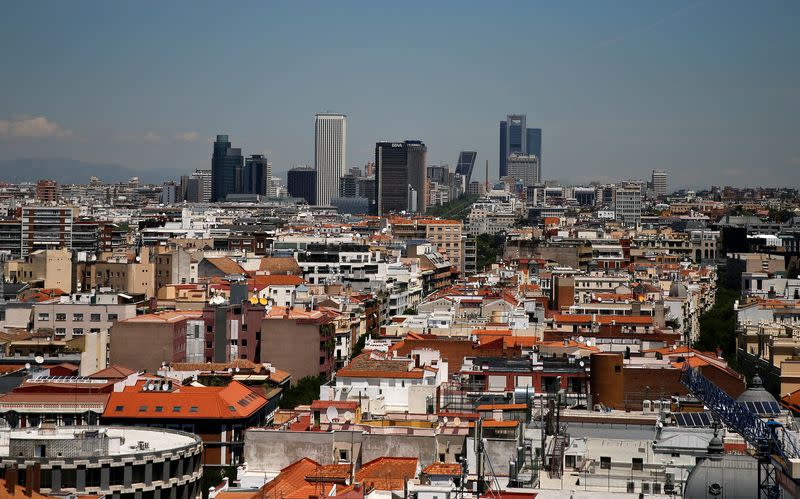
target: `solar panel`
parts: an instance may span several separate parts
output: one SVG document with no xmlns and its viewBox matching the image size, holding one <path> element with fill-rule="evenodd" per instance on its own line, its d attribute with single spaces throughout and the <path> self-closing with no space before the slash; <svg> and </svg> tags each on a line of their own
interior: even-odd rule
<svg viewBox="0 0 800 499">
<path fill-rule="evenodd" d="M 672 413 L 677 426 L 686 427 L 707 427 L 711 426 L 713 419 L 709 413 L 695 413 L 688 412 L 684 413 Z"/>
<path fill-rule="evenodd" d="M 744 402 L 743 404 L 745 408 L 752 412 L 757 414 L 764 415 L 779 414 L 781 411 L 780 406 L 776 402 L 770 401 L 754 401 L 750 402 Z"/>
</svg>

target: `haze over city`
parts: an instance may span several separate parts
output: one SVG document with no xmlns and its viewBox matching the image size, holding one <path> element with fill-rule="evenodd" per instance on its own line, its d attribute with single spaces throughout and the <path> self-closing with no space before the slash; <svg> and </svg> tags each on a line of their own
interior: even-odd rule
<svg viewBox="0 0 800 499">
<path fill-rule="evenodd" d="M 373 159 L 376 140 L 421 139 L 428 145 L 428 164 L 455 163 L 460 150 L 477 150 L 477 164 L 490 161 L 490 177 L 497 178 L 498 123 L 511 113 L 527 114 L 528 125 L 543 129 L 543 178 L 579 183 L 625 178 L 648 178 L 652 169 L 669 169 L 671 186 L 755 185 L 797 186 L 800 180 L 800 71 L 796 25 L 800 10 L 798 2 L 696 1 L 692 2 L 552 2 L 404 2 L 393 5 L 370 2 L 289 2 L 285 3 L 151 2 L 112 4 L 105 2 L 15 2 L 5 5 L 0 25 L 0 58 L 5 66 L 0 83 L 0 160 L 27 158 L 64 158 L 123 166 L 159 181 L 210 166 L 211 143 L 217 133 L 228 134 L 235 147 L 267 155 L 277 175 L 294 166 L 314 163 L 314 113 L 333 111 L 348 115 L 347 166 L 362 166 Z"/>
</svg>

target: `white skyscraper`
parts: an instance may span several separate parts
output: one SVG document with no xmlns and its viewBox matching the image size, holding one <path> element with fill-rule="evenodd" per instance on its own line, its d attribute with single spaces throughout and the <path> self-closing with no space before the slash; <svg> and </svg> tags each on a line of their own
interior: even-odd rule
<svg viewBox="0 0 800 499">
<path fill-rule="evenodd" d="M 329 205 L 332 198 L 339 196 L 339 188 L 340 178 L 345 174 L 346 164 L 346 116 L 341 114 L 320 113 L 315 115 L 315 157 L 316 183 L 316 205 Z"/>
</svg>

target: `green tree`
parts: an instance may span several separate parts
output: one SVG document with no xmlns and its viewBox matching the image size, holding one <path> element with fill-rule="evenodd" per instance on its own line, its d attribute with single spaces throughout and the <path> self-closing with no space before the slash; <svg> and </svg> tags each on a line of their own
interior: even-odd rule
<svg viewBox="0 0 800 499">
<path fill-rule="evenodd" d="M 476 263 L 478 271 L 482 271 L 486 266 L 496 262 L 498 255 L 502 255 L 505 238 L 503 234 L 494 235 L 486 234 L 480 234 L 476 239 L 477 261 Z"/>
<path fill-rule="evenodd" d="M 717 288 L 715 305 L 700 317 L 700 333 L 699 338 L 695 343 L 695 348 L 706 351 L 715 351 L 718 347 L 722 350 L 724 357 L 730 361 L 735 358 L 736 332 L 736 314 L 733 308 L 734 302 L 740 298 L 739 291 L 721 286 Z"/>
<path fill-rule="evenodd" d="M 315 400 L 319 399 L 319 392 L 321 385 L 325 383 L 328 379 L 323 375 L 317 376 L 310 376 L 302 378 L 295 384 L 283 392 L 282 397 L 279 404 L 281 408 L 288 409 L 292 409 L 299 405 L 305 405 L 309 404 Z"/>
</svg>

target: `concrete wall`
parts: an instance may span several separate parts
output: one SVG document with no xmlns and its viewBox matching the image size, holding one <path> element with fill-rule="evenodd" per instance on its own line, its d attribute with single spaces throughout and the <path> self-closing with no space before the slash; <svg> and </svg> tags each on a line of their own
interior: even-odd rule
<svg viewBox="0 0 800 499">
<path fill-rule="evenodd" d="M 310 432 L 268 431 L 254 429 L 245 431 L 244 457 L 249 468 L 254 470 L 276 472 L 302 458 L 307 457 L 321 464 L 330 464 L 334 462 L 335 456 L 334 448 L 347 448 L 352 438 L 356 451 L 355 460 L 365 463 L 377 458 L 386 456 L 401 457 L 414 457 L 420 459 L 420 466 L 424 467 L 438 460 L 436 438 L 431 435 L 380 434 L 340 432 L 335 434 L 327 432 Z"/>
<path fill-rule="evenodd" d="M 333 464 L 333 452 L 334 434 L 321 432 L 303 432 L 248 430 L 245 433 L 244 458 L 250 469 L 276 472 L 289 465 L 305 457 L 313 460 L 321 464 Z"/>
<path fill-rule="evenodd" d="M 403 435 L 393 434 L 389 435 L 367 434 L 362 447 L 362 462 L 367 462 L 380 457 L 389 455 L 395 457 L 417 457 L 420 461 L 419 465 L 423 468 L 437 460 L 435 437 L 423 435 Z"/>
</svg>

